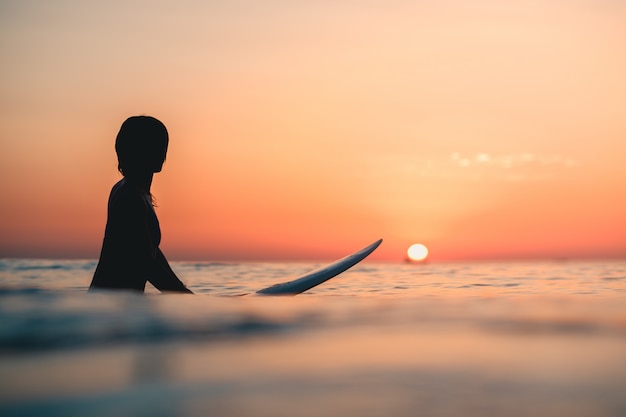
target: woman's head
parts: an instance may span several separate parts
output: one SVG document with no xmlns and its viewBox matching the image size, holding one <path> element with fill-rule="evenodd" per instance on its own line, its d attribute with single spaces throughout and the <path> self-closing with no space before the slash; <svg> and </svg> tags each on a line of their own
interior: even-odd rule
<svg viewBox="0 0 626 417">
<path fill-rule="evenodd" d="M 115 148 L 118 159 L 118 169 L 125 177 L 149 174 L 160 171 L 165 160 L 167 151 L 169 138 L 167 130 L 164 124 L 154 117 L 146 116 L 134 116 L 127 119 L 122 125 L 116 139 Z"/>
</svg>

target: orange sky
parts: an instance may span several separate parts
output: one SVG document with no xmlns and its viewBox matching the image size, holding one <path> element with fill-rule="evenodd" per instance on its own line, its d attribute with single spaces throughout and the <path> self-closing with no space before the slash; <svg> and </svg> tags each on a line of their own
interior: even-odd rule
<svg viewBox="0 0 626 417">
<path fill-rule="evenodd" d="M 118 178 L 113 143 L 121 122 L 130 115 L 149 114 L 161 119 L 169 128 L 171 140 L 167 164 L 153 182 L 163 234 L 162 248 L 171 259 L 264 260 L 336 258 L 381 237 L 386 240 L 372 259 L 401 261 L 409 244 L 420 241 L 429 247 L 431 260 L 548 257 L 626 257 L 626 3 L 612 0 L 370 1 L 227 1 L 100 2 L 34 1 L 0 2 L 0 257 L 28 256 L 97 258 L 106 220 L 106 200 L 111 186 Z"/>
</svg>

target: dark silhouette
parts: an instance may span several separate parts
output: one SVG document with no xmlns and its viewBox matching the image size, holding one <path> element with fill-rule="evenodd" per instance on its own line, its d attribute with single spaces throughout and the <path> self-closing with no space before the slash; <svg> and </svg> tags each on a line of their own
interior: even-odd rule
<svg viewBox="0 0 626 417">
<path fill-rule="evenodd" d="M 143 292 L 148 281 L 161 291 L 173 292 L 192 293 L 178 278 L 169 265 L 159 246 L 161 238 L 160 226 L 154 209 L 153 198 L 150 189 L 154 173 L 160 172 L 166 157 L 169 139 L 166 127 L 157 119 L 147 116 L 135 116 L 127 119 L 122 125 L 116 139 L 115 148 L 118 159 L 118 168 L 124 178 L 114 185 L 109 198 L 106 229 L 99 261 L 89 289 L 123 289 Z"/>
</svg>

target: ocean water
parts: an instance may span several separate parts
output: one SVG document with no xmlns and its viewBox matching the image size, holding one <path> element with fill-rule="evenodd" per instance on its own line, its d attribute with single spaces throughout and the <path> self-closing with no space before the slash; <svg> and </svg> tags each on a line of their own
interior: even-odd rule
<svg viewBox="0 0 626 417">
<path fill-rule="evenodd" d="M 85 294 L 96 262 L 20 259 L 0 259 L 0 416 L 470 416 L 626 416 L 626 261 L 588 262 L 455 263 L 418 265 L 363 263 L 307 293 L 293 297 L 241 296 L 290 278 L 320 266 L 312 263 L 173 263 L 174 270 L 197 295 L 160 295 L 152 288 L 144 295 L 121 293 Z"/>
</svg>

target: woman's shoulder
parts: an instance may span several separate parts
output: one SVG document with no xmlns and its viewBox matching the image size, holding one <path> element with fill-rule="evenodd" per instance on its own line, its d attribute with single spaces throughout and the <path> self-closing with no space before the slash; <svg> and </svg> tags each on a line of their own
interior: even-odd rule
<svg viewBox="0 0 626 417">
<path fill-rule="evenodd" d="M 137 194 L 133 188 L 126 180 L 127 179 L 122 179 L 115 184 L 111 189 L 110 198 L 112 200 L 117 200 L 131 198 L 135 197 Z"/>
<path fill-rule="evenodd" d="M 119 207 L 127 209 L 133 208 L 140 209 L 145 209 L 145 198 L 141 192 L 141 191 L 124 179 L 122 179 L 114 185 L 111 191 L 109 202 L 109 207 Z"/>
</svg>

